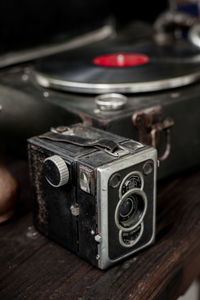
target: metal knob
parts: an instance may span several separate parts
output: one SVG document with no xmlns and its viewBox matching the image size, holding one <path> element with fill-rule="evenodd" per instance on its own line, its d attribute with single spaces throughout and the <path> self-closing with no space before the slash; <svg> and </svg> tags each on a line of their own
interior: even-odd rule
<svg viewBox="0 0 200 300">
<path fill-rule="evenodd" d="M 69 179 L 69 172 L 68 167 L 65 162 L 60 156 L 56 155 L 54 155 L 44 160 L 44 164 L 43 168 L 46 179 L 49 184 L 54 187 L 60 187 L 68 183 Z"/>
<path fill-rule="evenodd" d="M 95 102 L 98 108 L 102 111 L 113 111 L 121 109 L 126 105 L 127 101 L 127 97 L 121 94 L 113 93 L 108 93 L 110 94 L 106 94 L 100 95 L 95 98 Z"/>
</svg>

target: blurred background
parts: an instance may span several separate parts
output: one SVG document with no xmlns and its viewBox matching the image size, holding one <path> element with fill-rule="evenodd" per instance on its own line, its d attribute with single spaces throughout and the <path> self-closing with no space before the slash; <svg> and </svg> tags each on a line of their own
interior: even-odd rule
<svg viewBox="0 0 200 300">
<path fill-rule="evenodd" d="M 51 42 L 58 42 L 64 40 L 67 36 L 75 34 L 81 30 L 87 30 L 97 27 L 110 16 L 115 17 L 119 26 L 123 26 L 129 22 L 137 20 L 151 22 L 153 22 L 160 12 L 167 8 L 167 0 L 159 0 L 151 1 L 136 1 L 126 0 L 122 1 L 106 0 L 70 0 L 66 1 L 60 0 L 54 1 L 42 0 L 28 0 L 30 1 L 21 0 L 17 1 L 13 0 L 7 0 L 5 1 L 0 1 L 0 36 L 1 40 L 0 47 L 0 53 L 17 50 L 23 48 L 27 48 Z"/>
</svg>

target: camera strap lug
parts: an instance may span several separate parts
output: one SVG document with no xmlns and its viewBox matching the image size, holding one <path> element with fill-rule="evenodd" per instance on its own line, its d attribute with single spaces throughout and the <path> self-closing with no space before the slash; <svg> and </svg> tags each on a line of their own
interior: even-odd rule
<svg viewBox="0 0 200 300">
<path fill-rule="evenodd" d="M 145 109 L 134 114 L 132 118 L 133 123 L 135 127 L 136 127 L 138 131 L 139 141 L 140 142 L 144 144 L 149 145 L 155 148 L 157 148 L 160 142 L 160 138 L 161 132 L 165 132 L 165 149 L 163 154 L 159 157 L 159 161 L 163 161 L 167 159 L 170 154 L 171 150 L 171 128 L 172 128 L 174 124 L 174 120 L 172 118 L 168 117 L 164 120 L 163 119 L 163 110 L 162 106 L 158 106 L 146 109 Z"/>
<path fill-rule="evenodd" d="M 119 157 L 118 158 L 123 156 L 129 154 L 129 150 L 124 147 L 123 146 L 118 144 L 118 148 L 117 151 L 113 152 L 109 151 L 105 149 L 104 151 L 109 154 L 115 157 Z"/>
</svg>

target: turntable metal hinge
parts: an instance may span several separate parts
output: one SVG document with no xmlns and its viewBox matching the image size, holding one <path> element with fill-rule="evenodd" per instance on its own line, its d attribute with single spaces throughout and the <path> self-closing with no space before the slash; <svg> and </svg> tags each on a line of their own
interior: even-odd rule
<svg viewBox="0 0 200 300">
<path fill-rule="evenodd" d="M 164 152 L 159 158 L 160 161 L 163 161 L 167 159 L 171 151 L 171 128 L 174 124 L 174 122 L 172 118 L 168 117 L 167 118 L 163 120 L 163 110 L 162 106 L 158 106 L 146 109 L 145 109 L 134 114 L 132 118 L 133 123 L 136 128 L 137 128 L 139 137 L 139 142 L 149 145 L 157 149 L 160 142 L 161 133 L 164 132 L 165 134 L 165 145 Z"/>
</svg>

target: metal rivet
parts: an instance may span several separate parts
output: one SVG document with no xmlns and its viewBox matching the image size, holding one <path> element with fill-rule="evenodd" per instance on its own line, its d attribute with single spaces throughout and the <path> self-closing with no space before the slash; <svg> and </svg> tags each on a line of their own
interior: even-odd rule
<svg viewBox="0 0 200 300">
<path fill-rule="evenodd" d="M 99 234 L 95 236 L 95 241 L 99 243 L 103 240 L 102 239 L 101 234 L 100 236 Z"/>
<path fill-rule="evenodd" d="M 45 98 L 49 97 L 49 92 L 45 91 L 43 94 L 43 95 Z"/>
<path fill-rule="evenodd" d="M 29 78 L 30 77 L 26 74 L 24 74 L 23 73 L 22 78 L 23 81 L 27 81 Z"/>
</svg>

